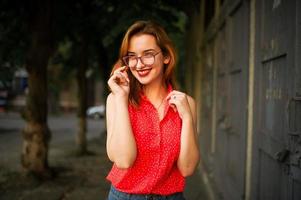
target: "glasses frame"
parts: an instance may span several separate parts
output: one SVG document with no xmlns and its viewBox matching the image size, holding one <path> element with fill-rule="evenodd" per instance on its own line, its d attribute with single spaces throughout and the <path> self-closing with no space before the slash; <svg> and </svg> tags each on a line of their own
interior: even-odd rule
<svg viewBox="0 0 301 200">
<path fill-rule="evenodd" d="M 136 68 L 139 60 L 140 60 L 140 62 L 144 65 L 149 66 L 155 63 L 155 61 L 156 55 L 157 55 L 163 51 L 157 51 L 159 52 L 154 52 L 156 53 L 152 54 L 154 60 L 152 64 L 145 64 L 141 58 L 146 55 L 139 56 L 139 57 L 137 56 L 129 55 L 122 57 L 123 62 L 129 67 L 132 68 Z M 128 60 L 126 59 L 130 57 L 135 57 L 136 61 L 136 65 L 132 67 L 129 66 L 126 60 Z"/>
</svg>

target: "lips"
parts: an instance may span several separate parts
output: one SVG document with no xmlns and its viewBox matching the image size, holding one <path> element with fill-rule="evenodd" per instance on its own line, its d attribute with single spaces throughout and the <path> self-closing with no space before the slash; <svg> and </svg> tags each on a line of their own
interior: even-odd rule
<svg viewBox="0 0 301 200">
<path fill-rule="evenodd" d="M 137 72 L 140 77 L 144 77 L 148 75 L 150 73 L 151 69 L 150 67 L 149 69 L 137 70 Z"/>
</svg>

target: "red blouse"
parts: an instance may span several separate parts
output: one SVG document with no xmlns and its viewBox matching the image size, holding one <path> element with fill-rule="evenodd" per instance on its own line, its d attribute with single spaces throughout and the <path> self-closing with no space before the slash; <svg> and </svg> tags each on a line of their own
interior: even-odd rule
<svg viewBox="0 0 301 200">
<path fill-rule="evenodd" d="M 177 112 L 174 111 L 170 106 L 166 105 L 164 118 L 160 121 L 158 112 L 146 96 L 142 96 L 140 106 L 136 107 L 129 105 L 129 114 L 133 132 L 136 142 L 138 152 L 135 162 L 131 168 L 127 169 L 122 169 L 118 168 L 114 164 L 107 178 L 115 188 L 123 192 L 137 194 L 154 194 L 167 195 L 178 192 L 183 192 L 185 183 L 185 179 L 181 174 L 177 167 L 177 161 L 180 150 L 180 141 L 182 121 Z M 169 88 L 169 92 L 173 90 L 171 86 Z"/>
</svg>

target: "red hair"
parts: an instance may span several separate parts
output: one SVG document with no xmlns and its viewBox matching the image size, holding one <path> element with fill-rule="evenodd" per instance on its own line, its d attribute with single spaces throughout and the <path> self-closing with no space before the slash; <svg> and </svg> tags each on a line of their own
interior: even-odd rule
<svg viewBox="0 0 301 200">
<path fill-rule="evenodd" d="M 172 42 L 163 28 L 163 27 L 156 23 L 151 21 L 138 21 L 131 25 L 128 29 L 124 37 L 120 48 L 119 57 L 112 70 L 112 74 L 117 69 L 125 65 L 125 64 L 122 60 L 123 57 L 127 55 L 130 40 L 134 35 L 147 34 L 154 36 L 157 44 L 160 48 L 162 52 L 164 57 L 169 57 L 169 63 L 164 65 L 164 73 L 163 77 L 164 79 L 165 87 L 170 84 L 175 87 L 174 69 L 176 64 L 176 52 Z M 134 77 L 129 70 L 130 88 L 129 99 L 130 103 L 135 104 L 133 105 L 138 105 L 140 101 L 140 93 L 143 87 L 141 83 Z"/>
</svg>

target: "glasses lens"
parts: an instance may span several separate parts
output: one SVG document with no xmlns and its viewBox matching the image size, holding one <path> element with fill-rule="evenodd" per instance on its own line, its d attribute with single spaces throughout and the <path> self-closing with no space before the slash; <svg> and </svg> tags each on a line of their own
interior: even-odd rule
<svg viewBox="0 0 301 200">
<path fill-rule="evenodd" d="M 139 57 L 141 59 L 139 60 L 143 63 L 142 64 L 146 65 L 150 65 L 154 64 L 155 60 L 155 55 L 157 54 L 153 55 L 155 54 L 147 54 L 140 57 L 134 56 L 127 56 L 123 57 L 123 60 L 125 64 L 131 68 L 137 67 L 136 66 L 138 62 Z"/>
<path fill-rule="evenodd" d="M 137 62 L 137 58 L 134 56 L 127 56 L 123 58 L 123 60 L 127 66 L 131 67 L 131 68 L 136 66 Z"/>
<path fill-rule="evenodd" d="M 148 65 L 152 65 L 154 62 L 154 55 L 148 54 L 150 55 L 145 55 L 141 57 L 141 59 L 143 63 L 143 64 Z"/>
<path fill-rule="evenodd" d="M 137 63 L 137 58 L 133 56 L 130 56 L 129 59 L 128 63 L 129 67 L 135 67 Z"/>
</svg>

